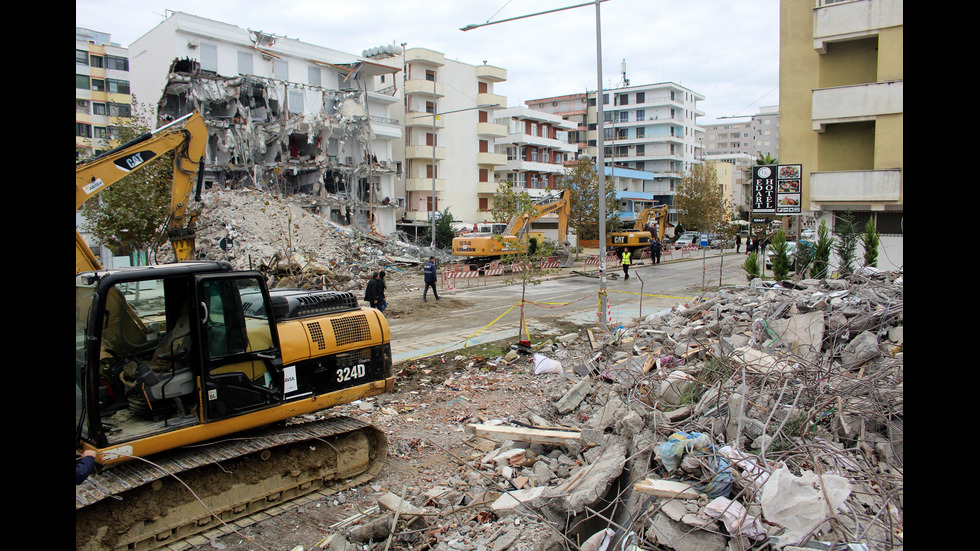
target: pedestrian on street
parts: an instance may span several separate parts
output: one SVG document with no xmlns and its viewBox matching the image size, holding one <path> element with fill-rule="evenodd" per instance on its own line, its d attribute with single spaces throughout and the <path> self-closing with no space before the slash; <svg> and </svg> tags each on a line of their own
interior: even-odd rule
<svg viewBox="0 0 980 551">
<path fill-rule="evenodd" d="M 386 300 L 385 292 L 386 290 L 385 271 L 381 270 L 379 274 L 377 292 L 378 290 L 378 309 L 383 313 L 386 309 L 388 304 Z"/>
<path fill-rule="evenodd" d="M 423 293 L 423 301 L 426 302 L 427 300 L 426 296 L 430 286 L 437 301 L 440 299 L 437 292 L 436 287 L 437 276 L 436 271 L 435 260 L 433 256 L 430 256 L 429 261 L 424 266 L 424 277 L 425 287 Z"/>
<path fill-rule="evenodd" d="M 370 307 L 374 308 L 378 308 L 378 300 L 379 272 L 373 272 L 372 277 L 368 282 L 365 291 L 364 300 L 368 302 Z"/>
<path fill-rule="evenodd" d="M 623 272 L 625 276 L 624 281 L 629 279 L 629 268 L 631 264 L 631 253 L 628 249 L 624 249 L 622 255 L 622 262 Z"/>
<path fill-rule="evenodd" d="M 740 234 L 736 234 L 735 240 L 736 248 L 736 253 L 740 253 L 741 239 Z"/>
<path fill-rule="evenodd" d="M 661 259 L 663 244 L 660 239 L 655 237 L 652 243 L 653 250 L 653 254 L 652 259 L 653 264 L 661 264 Z"/>
</svg>

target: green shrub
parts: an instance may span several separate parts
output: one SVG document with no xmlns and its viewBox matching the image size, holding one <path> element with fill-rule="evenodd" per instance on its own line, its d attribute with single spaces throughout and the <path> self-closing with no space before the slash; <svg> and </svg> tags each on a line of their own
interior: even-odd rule
<svg viewBox="0 0 980 551">
<path fill-rule="evenodd" d="M 759 258 L 757 253 L 754 252 L 749 254 L 742 266 L 746 273 L 746 277 L 749 282 L 761 276 L 761 272 L 759 262 Z"/>
</svg>

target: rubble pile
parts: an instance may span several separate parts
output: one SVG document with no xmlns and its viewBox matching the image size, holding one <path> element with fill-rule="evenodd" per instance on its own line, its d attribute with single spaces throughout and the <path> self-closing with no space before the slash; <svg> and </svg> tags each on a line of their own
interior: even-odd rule
<svg viewBox="0 0 980 551">
<path fill-rule="evenodd" d="M 442 409 L 420 413 L 395 402 L 370 407 L 372 416 L 396 441 L 393 453 L 423 461 L 427 454 L 450 454 L 457 468 L 424 478 L 433 484 L 380 489 L 375 508 L 334 528 L 318 547 L 339 550 L 395 549 L 496 551 L 560 549 L 714 551 L 804 548 L 870 550 L 901 549 L 903 542 L 903 274 L 890 272 L 866 274 L 843 279 L 773 283 L 757 280 L 745 289 L 721 290 L 608 332 L 585 330 L 555 338 L 528 357 L 460 362 L 456 373 L 433 389 Z M 410 416 L 423 420 L 433 434 L 464 433 L 469 453 L 451 455 L 442 444 L 415 438 L 409 446 L 396 429 L 385 425 Z M 454 416 L 451 409 L 503 388 L 514 398 Z M 510 406 L 524 413 L 498 415 Z"/>
<path fill-rule="evenodd" d="M 364 229 L 338 224 L 315 213 L 300 195 L 285 197 L 278 194 L 253 190 L 230 190 L 213 189 L 202 195 L 203 205 L 197 224 L 197 251 L 199 259 L 228 261 L 238 270 L 256 269 L 268 274 L 273 287 L 330 289 L 342 291 L 362 289 L 370 273 L 394 265 L 412 266 L 420 263 L 431 253 L 403 240 L 397 235 L 383 238 Z"/>
</svg>

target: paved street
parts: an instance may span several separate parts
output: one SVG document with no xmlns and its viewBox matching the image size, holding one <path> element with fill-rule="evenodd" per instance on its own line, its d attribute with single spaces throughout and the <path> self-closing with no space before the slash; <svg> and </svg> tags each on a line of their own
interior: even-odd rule
<svg viewBox="0 0 980 551">
<path fill-rule="evenodd" d="M 580 261 L 575 268 L 566 268 L 537 285 L 528 285 L 524 290 L 519 282 L 505 283 L 503 276 L 457 280 L 457 291 L 442 291 L 441 296 L 459 301 L 461 306 L 452 316 L 410 321 L 390 320 L 393 352 L 396 362 L 496 340 L 512 338 L 516 341 L 519 332 L 521 299 L 523 289 L 525 316 L 530 333 L 539 332 L 553 327 L 590 325 L 598 327 L 599 278 L 572 273 L 597 273 L 594 267 L 585 268 Z M 700 252 L 673 255 L 674 259 L 652 267 L 648 260 L 631 268 L 631 279 L 623 281 L 621 266 L 608 265 L 607 292 L 612 327 L 687 301 L 696 296 L 703 288 L 717 289 L 720 275 L 723 286 L 746 284 L 741 265 L 745 257 L 728 250 L 722 259 L 717 250 L 711 250 L 703 259 Z"/>
</svg>

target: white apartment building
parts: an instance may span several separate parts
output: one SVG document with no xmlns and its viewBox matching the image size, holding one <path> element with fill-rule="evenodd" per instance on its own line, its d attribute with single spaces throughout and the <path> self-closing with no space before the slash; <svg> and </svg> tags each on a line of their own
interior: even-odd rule
<svg viewBox="0 0 980 551">
<path fill-rule="evenodd" d="M 703 147 L 706 155 L 730 155 L 745 154 L 756 158 L 762 155 L 768 155 L 774 159 L 778 159 L 779 115 L 777 106 L 760 107 L 758 113 L 743 121 L 727 120 L 719 123 L 703 125 Z"/>
<path fill-rule="evenodd" d="M 496 110 L 506 108 L 506 98 L 495 93 L 494 85 L 506 80 L 506 70 L 488 64 L 474 65 L 449 59 L 443 53 L 424 48 L 404 48 L 404 54 L 378 61 L 401 70 L 401 85 L 404 91 L 404 167 L 397 192 L 404 204 L 399 226 L 410 234 L 415 229 L 429 226 L 433 212 L 443 212 L 448 208 L 454 220 L 471 223 L 487 219 L 493 196 L 497 189 L 497 170 L 506 164 L 506 155 L 495 151 L 495 140 L 507 136 L 507 127 L 497 122 Z"/>
<path fill-rule="evenodd" d="M 565 161 L 574 161 L 577 150 L 576 144 L 569 144 L 569 131 L 577 129 L 577 124 L 565 120 L 561 117 L 523 107 L 512 107 L 496 112 L 497 123 L 507 127 L 507 136 L 496 139 L 496 150 L 506 155 L 507 163 L 499 169 L 498 175 L 518 189 L 526 190 L 532 197 L 542 196 L 557 188 L 558 179 L 564 170 Z"/>
<path fill-rule="evenodd" d="M 130 118 L 132 101 L 130 69 L 127 49 L 111 41 L 109 33 L 76 27 L 75 45 L 76 51 L 76 84 L 75 95 L 76 129 L 76 160 L 101 153 L 118 144 L 112 141 L 118 138 L 114 127 L 122 120 Z"/>
<path fill-rule="evenodd" d="M 130 45 L 133 91 L 138 101 L 156 105 L 161 124 L 197 109 L 205 116 L 209 129 L 205 179 L 206 184 L 310 194 L 322 216 L 385 235 L 394 231 L 399 203 L 395 187 L 399 167 L 393 160 L 393 144 L 404 138 L 398 118 L 401 99 L 395 76 L 401 69 L 351 54 L 260 31 L 251 30 L 181 12 L 168 12 L 169 17 Z"/>
</svg>

